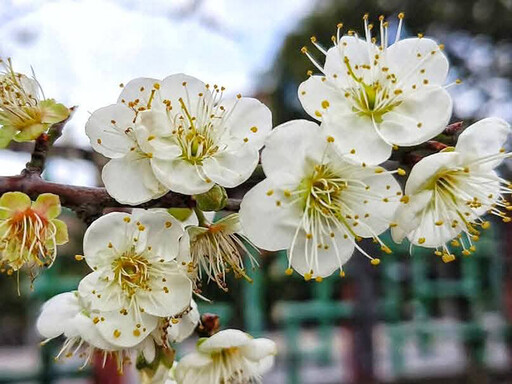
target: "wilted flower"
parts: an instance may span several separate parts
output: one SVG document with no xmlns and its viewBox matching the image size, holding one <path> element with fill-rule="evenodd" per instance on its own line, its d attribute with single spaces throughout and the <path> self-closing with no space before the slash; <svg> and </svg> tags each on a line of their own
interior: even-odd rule
<svg viewBox="0 0 512 384">
<path fill-rule="evenodd" d="M 166 211 L 151 211 L 135 210 L 131 215 L 123 213 L 111 213 L 103 216 L 91 224 L 84 237 L 84 258 L 94 272 L 86 276 L 79 284 L 79 293 L 86 301 L 90 301 L 91 309 L 99 311 L 101 315 L 96 325 L 101 335 L 110 343 L 116 346 L 125 348 L 137 345 L 158 326 L 159 319 L 177 316 L 188 309 L 191 303 L 192 285 L 190 280 L 180 268 L 180 239 L 184 233 L 183 227 Z"/>
<path fill-rule="evenodd" d="M 443 258 L 446 263 L 455 259 L 453 248 L 461 248 L 464 255 L 468 255 L 476 249 L 474 244 L 479 238 L 481 230 L 489 227 L 491 223 L 481 218 L 487 212 L 502 218 L 505 223 L 512 220 L 505 214 L 512 209 L 511 204 L 502 196 L 512 192 L 509 182 L 498 176 L 493 169 L 499 165 L 502 160 L 511 156 L 503 147 L 510 132 L 510 126 L 503 120 L 496 118 L 486 118 L 468 127 L 459 137 L 455 148 L 448 148 L 440 153 L 428 156 L 421 160 L 414 166 L 406 183 L 404 204 L 396 211 L 396 224 L 392 229 L 393 240 L 401 242 L 405 236 L 415 245 L 436 249 L 435 253 Z"/>
<path fill-rule="evenodd" d="M 248 255 L 252 266 L 257 264 L 244 243 L 244 240 L 249 242 L 242 233 L 238 214 L 231 214 L 221 219 L 214 223 L 206 223 L 205 226 L 191 226 L 187 228 L 190 239 L 190 252 L 193 264 L 199 267 L 199 278 L 203 272 L 221 288 L 227 291 L 225 280 L 227 272 L 232 271 L 236 277 L 243 277 L 251 281 L 245 272 L 243 256 Z"/>
<path fill-rule="evenodd" d="M 380 167 L 376 168 L 347 162 L 333 151 L 334 137 L 322 137 L 320 127 L 315 123 L 303 120 L 295 120 L 275 128 L 269 137 L 262 154 L 262 166 L 267 177 L 245 195 L 241 205 L 240 218 L 244 233 L 257 246 L 270 251 L 288 249 L 289 265 L 308 280 L 316 277 L 318 281 L 339 269 L 349 260 L 355 248 L 373 260 L 357 243 L 363 237 L 373 238 L 387 254 L 392 251 L 377 236 L 388 228 L 400 199 L 401 189 L 391 173 Z M 289 267 L 287 274 L 293 273 Z M 373 263 L 378 264 L 379 260 L 375 259 Z"/>
<path fill-rule="evenodd" d="M 61 212 L 59 196 L 48 193 L 39 195 L 36 201 L 32 202 L 26 194 L 19 192 L 9 192 L 3 194 L 0 200 L 0 265 L 3 271 L 7 270 L 7 274 L 20 269 L 25 266 L 31 270 L 37 267 L 50 267 L 53 263 L 57 254 L 57 245 L 65 244 L 68 240 L 68 234 L 66 225 L 63 221 L 56 219 Z"/>
<path fill-rule="evenodd" d="M 185 384 L 206 383 L 217 384 L 230 383 L 237 384 L 257 382 L 261 382 L 261 376 L 272 367 L 277 350 L 275 343 L 268 339 L 262 338 L 254 339 L 249 334 L 233 329 L 227 329 L 219 332 L 208 338 L 200 339 L 197 344 L 196 351 L 183 357 L 175 369 L 175 379 L 178 384 Z"/>
<path fill-rule="evenodd" d="M 53 99 L 40 98 L 40 86 L 35 79 L 28 78 L 26 75 L 14 72 L 10 59 L 6 63 L 1 61 L 5 68 L 5 72 L 0 75 L 0 148 L 6 147 L 12 139 L 19 142 L 30 141 L 35 139 L 49 128 L 53 124 L 63 121 L 69 116 L 69 109 L 62 104 L 58 103 Z"/>
<path fill-rule="evenodd" d="M 66 339 L 56 358 L 64 357 L 68 358 L 77 354 L 85 360 L 83 366 L 88 364 L 96 353 L 102 355 L 105 363 L 107 357 L 112 356 L 118 364 L 118 371 L 122 371 L 124 362 L 130 360 L 135 352 L 141 352 L 146 360 L 150 362 L 155 358 L 155 344 L 160 341 L 158 337 L 149 336 L 140 341 L 140 343 L 131 348 L 124 348 L 111 344 L 101 335 L 96 325 L 101 318 L 101 314 L 97 311 L 93 311 L 84 299 L 80 297 L 77 291 L 63 293 L 53 297 L 44 304 L 37 321 L 37 329 L 42 336 L 47 338 L 43 343 L 60 336 L 64 335 Z"/>
<path fill-rule="evenodd" d="M 224 87 L 206 85 L 197 79 L 183 74 L 176 74 L 161 80 L 142 78 L 131 81 L 124 87 L 117 104 L 100 109 L 93 113 L 86 126 L 86 132 L 94 149 L 112 159 L 103 169 L 102 177 L 108 192 L 121 203 L 138 204 L 159 196 L 169 190 L 187 194 L 199 194 L 207 191 L 216 183 L 225 187 L 234 187 L 245 181 L 253 172 L 258 162 L 258 151 L 271 128 L 271 114 L 267 107 L 255 99 L 238 97 L 223 100 Z M 131 189 L 125 187 L 126 180 L 133 180 Z"/>
<path fill-rule="evenodd" d="M 450 118 L 452 110 L 452 100 L 443 86 L 448 72 L 448 62 L 440 45 L 430 39 L 422 37 L 400 40 L 400 31 L 404 14 L 399 14 L 400 24 L 393 44 L 388 47 L 388 23 L 380 16 L 380 45 L 372 36 L 372 25 L 368 25 L 368 15 L 364 17 L 366 39 L 362 40 L 352 31 L 340 38 L 342 24 L 338 25 L 337 37 L 333 37 L 334 46 L 326 51 L 312 38 L 312 42 L 326 57 L 324 66 L 318 63 L 304 46 L 303 50 L 323 75 L 312 76 L 299 86 L 298 96 L 306 112 L 325 126 L 326 134 L 336 138 L 335 146 L 343 155 L 371 164 L 379 164 L 390 158 L 392 146 L 412 146 L 422 143 L 442 132 Z"/>
</svg>

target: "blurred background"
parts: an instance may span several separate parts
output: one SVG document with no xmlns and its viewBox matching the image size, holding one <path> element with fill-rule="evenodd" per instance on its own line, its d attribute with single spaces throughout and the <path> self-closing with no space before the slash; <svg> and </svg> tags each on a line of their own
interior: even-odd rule
<svg viewBox="0 0 512 384">
<path fill-rule="evenodd" d="M 381 13 L 388 17 L 392 36 L 398 12 L 405 11 L 405 34 L 413 36 L 421 32 L 444 44 L 452 66 L 449 83 L 459 77 L 464 83 L 449 89 L 454 98 L 454 122 L 462 120 L 467 124 L 492 114 L 512 122 L 512 0 L 356 0 L 270 0 L 248 1 L 226 0 L 79 0 L 73 1 L 3 0 L 0 9 L 0 56 L 13 58 L 16 71 L 30 73 L 32 67 L 47 96 L 80 108 L 51 153 L 45 179 L 77 185 L 101 185 L 99 174 L 105 159 L 91 151 L 83 126 L 90 112 L 116 101 L 120 84 L 138 76 L 161 78 L 180 71 L 226 87 L 229 92 L 258 97 L 272 109 L 275 125 L 293 118 L 306 118 L 298 101 L 296 89 L 313 65 L 299 52 L 313 34 L 327 46 L 340 20 L 349 28 L 361 31 L 363 14 L 368 11 L 375 21 Z M 219 314 L 224 327 L 235 327 L 274 339 L 280 347 L 274 370 L 264 377 L 264 383 L 512 383 L 512 281 L 511 276 L 512 232 L 509 226 L 496 222 L 481 240 L 478 254 L 445 264 L 430 252 L 416 252 L 410 257 L 407 246 L 394 247 L 394 254 L 383 257 L 380 267 L 372 267 L 364 257 L 355 254 L 346 267 L 346 278 L 332 277 L 318 283 L 285 276 L 286 260 L 283 254 L 266 254 L 259 258 L 261 268 L 251 273 L 255 282 L 231 281 L 229 293 L 221 293 L 214 286 L 206 287 L 205 295 L 215 300 L 200 309 Z M 134 383 L 134 377 L 115 379 L 90 367 L 79 371 L 80 361 L 53 362 L 61 339 L 42 347 L 34 325 L 41 303 L 59 292 L 76 289 L 79 279 L 89 272 L 86 266 L 74 260 L 73 255 L 82 253 L 81 244 L 85 226 L 70 212 L 64 212 L 71 234 L 71 242 L 60 249 L 58 262 L 37 279 L 33 290 L 22 280 L 22 295 L 18 298 L 15 278 L 0 274 L 0 383 Z M 0 175 L 18 174 L 28 160 L 32 145 L 14 145 L 0 152 Z M 178 348 L 179 355 L 193 347 L 193 341 Z M 510 177 L 510 172 L 505 166 L 502 172 Z"/>
</svg>

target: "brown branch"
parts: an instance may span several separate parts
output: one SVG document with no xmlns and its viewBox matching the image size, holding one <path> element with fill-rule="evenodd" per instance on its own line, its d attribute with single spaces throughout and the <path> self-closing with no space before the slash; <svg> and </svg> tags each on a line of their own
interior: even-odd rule
<svg viewBox="0 0 512 384">
<path fill-rule="evenodd" d="M 52 193 L 58 195 L 60 198 L 62 206 L 69 208 L 85 221 L 90 222 L 100 216 L 103 212 L 105 208 L 159 208 L 182 207 L 193 207 L 195 203 L 192 197 L 171 192 L 158 199 L 153 200 L 133 207 L 118 202 L 109 195 L 105 188 L 95 187 L 87 187 L 67 185 L 45 181 L 36 173 L 26 173 L 19 176 L 0 177 L 0 195 L 6 192 L 17 191 L 25 193 L 35 200 L 41 193 Z M 240 199 L 229 199 L 225 209 L 231 211 L 238 211 L 240 204 Z"/>
</svg>

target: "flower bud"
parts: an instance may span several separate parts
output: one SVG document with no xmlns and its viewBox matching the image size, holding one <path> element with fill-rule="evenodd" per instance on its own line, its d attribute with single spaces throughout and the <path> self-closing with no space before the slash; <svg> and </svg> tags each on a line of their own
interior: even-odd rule
<svg viewBox="0 0 512 384">
<path fill-rule="evenodd" d="M 203 211 L 220 211 L 226 206 L 228 198 L 227 194 L 225 190 L 222 186 L 216 185 L 209 190 L 209 191 L 199 195 L 195 195 L 196 204 L 199 209 Z"/>
</svg>

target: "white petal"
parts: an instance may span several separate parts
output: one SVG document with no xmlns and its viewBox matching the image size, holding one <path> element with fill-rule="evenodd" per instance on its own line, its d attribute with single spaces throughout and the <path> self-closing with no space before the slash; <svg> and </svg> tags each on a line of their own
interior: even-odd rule
<svg viewBox="0 0 512 384">
<path fill-rule="evenodd" d="M 88 317 L 81 313 L 76 316 L 74 320 L 74 324 L 77 330 L 80 337 L 86 342 L 90 345 L 96 348 L 103 350 L 110 351 L 119 349 L 106 341 L 100 333 L 93 321 L 97 315 L 92 314 L 92 318 Z"/>
<path fill-rule="evenodd" d="M 124 292 L 123 293 L 118 283 L 107 282 L 100 272 L 92 272 L 84 277 L 79 284 L 78 291 L 85 302 L 89 303 L 93 310 L 104 311 L 114 311 L 119 310 L 128 305 Z"/>
<path fill-rule="evenodd" d="M 143 107 L 147 108 L 152 92 L 155 88 L 154 85 L 161 82 L 160 80 L 151 78 L 136 78 L 127 83 L 123 88 L 122 92 L 118 98 L 118 102 L 127 105 L 131 102 L 139 101 L 134 108 Z M 155 92 L 151 106 L 153 108 L 162 108 L 162 104 L 160 100 L 159 92 Z"/>
<path fill-rule="evenodd" d="M 467 159 L 475 158 L 479 158 L 491 155 L 498 154 L 503 147 L 510 133 L 510 125 L 502 119 L 492 117 L 483 119 L 471 125 L 462 132 L 458 138 L 455 150 L 463 154 Z M 493 167 L 497 165 L 497 162 L 491 163 Z"/>
<path fill-rule="evenodd" d="M 85 131 L 94 150 L 110 158 L 118 158 L 123 156 L 130 151 L 130 148 L 134 146 L 134 139 L 129 136 L 125 131 L 134 126 L 133 122 L 135 115 L 133 111 L 123 104 L 115 104 L 96 110 L 89 118 L 85 126 Z"/>
<path fill-rule="evenodd" d="M 46 338 L 55 338 L 62 334 L 67 326 L 67 323 L 71 321 L 81 310 L 76 292 L 66 292 L 55 296 L 49 300 L 43 305 L 41 313 L 37 320 L 36 327 L 41 335 Z"/>
<path fill-rule="evenodd" d="M 426 157 L 419 161 L 412 169 L 407 180 L 405 191 L 405 195 L 411 195 L 416 193 L 426 185 L 432 182 L 431 178 L 441 171 L 461 166 L 461 156 L 456 152 L 441 152 Z"/>
<path fill-rule="evenodd" d="M 354 250 L 354 246 L 350 240 L 344 237 L 344 234 L 336 230 L 334 238 L 331 238 L 327 233 L 321 247 L 317 247 L 317 242 L 307 239 L 305 231 L 301 230 L 299 233 L 293 250 L 288 250 L 288 257 L 290 260 L 291 266 L 294 270 L 303 276 L 308 273 L 312 273 L 312 278 L 319 277 L 327 277 L 340 268 L 349 260 L 352 255 Z M 328 249 L 324 249 L 324 245 L 328 245 Z"/>
<path fill-rule="evenodd" d="M 400 204 L 397 192 L 402 192 L 400 186 L 394 177 L 389 174 L 380 174 L 360 180 L 369 187 L 368 192 L 368 196 L 366 199 L 359 196 L 353 199 L 347 203 L 359 217 L 356 221 L 360 223 L 351 229 L 359 236 L 364 237 L 373 237 L 380 234 L 389 228 L 389 225 L 393 218 L 396 210 Z M 388 198 L 387 202 L 382 199 Z M 373 197 L 370 195 L 377 196 L 379 197 Z"/>
<path fill-rule="evenodd" d="M 383 137 L 391 143 L 401 146 L 411 146 L 420 144 L 434 137 L 443 131 L 448 123 L 452 112 L 452 99 L 448 93 L 444 88 L 436 86 L 426 86 L 419 89 L 411 91 L 404 97 L 404 101 L 389 112 L 382 116 L 383 121 L 378 126 Z"/>
<path fill-rule="evenodd" d="M 162 129 L 161 127 L 150 126 L 148 122 L 145 120 L 146 125 L 139 124 L 135 127 L 134 131 L 137 138 L 137 143 L 142 151 L 147 154 L 151 154 L 151 157 L 160 159 L 171 160 L 181 155 L 182 151 L 171 138 L 157 135 L 163 134 L 153 130 Z M 146 120 L 151 119 L 147 116 L 157 116 L 162 115 L 167 116 L 163 113 L 151 111 L 146 111 Z M 155 124 L 159 124 L 154 122 L 153 122 Z"/>
<path fill-rule="evenodd" d="M 310 76 L 307 80 L 300 84 L 298 91 L 298 96 L 304 110 L 312 117 L 320 121 L 322 120 L 322 115 L 334 109 L 340 113 L 351 113 L 351 105 L 347 102 L 343 92 L 330 80 L 325 80 L 325 76 Z"/>
<path fill-rule="evenodd" d="M 206 353 L 210 353 L 233 347 L 240 347 L 246 345 L 254 339 L 250 335 L 242 331 L 235 329 L 227 329 L 218 332 L 199 344 L 197 348 L 199 352 Z"/>
<path fill-rule="evenodd" d="M 316 164 L 320 163 L 325 151 L 327 144 L 326 138 L 317 124 L 306 120 L 293 120 L 278 126 L 272 132 L 267 139 L 261 157 L 262 166 L 267 177 L 275 177 L 278 181 L 291 180 L 299 182 L 307 170 L 308 163 L 312 163 Z"/>
<path fill-rule="evenodd" d="M 377 165 L 387 160 L 391 156 L 392 146 L 384 141 L 377 132 L 374 124 L 370 118 L 365 116 L 360 116 L 354 113 L 338 113 L 334 108 L 326 115 L 321 129 L 325 129 L 325 134 L 334 138 L 334 146 L 340 154 L 355 162 L 363 162 L 369 165 Z"/>
<path fill-rule="evenodd" d="M 201 353 L 194 352 L 189 354 L 188 354 L 181 358 L 178 365 L 176 369 L 176 374 L 177 378 L 182 377 L 187 374 L 190 369 L 202 368 L 214 363 L 209 355 Z"/>
<path fill-rule="evenodd" d="M 167 280 L 163 283 L 162 279 L 152 279 L 149 283 L 152 291 L 147 291 L 139 290 L 136 294 L 138 304 L 144 309 L 146 313 L 156 316 L 163 317 L 169 317 L 174 316 L 184 311 L 189 307 L 192 297 L 192 283 L 186 275 L 178 271 L 177 267 L 161 275 Z M 160 269 L 165 268 L 163 264 L 159 266 Z M 168 288 L 165 291 L 164 287 Z"/>
<path fill-rule="evenodd" d="M 160 92 L 160 96 L 162 100 L 169 100 L 172 107 L 171 113 L 183 113 L 180 98 L 186 107 L 189 114 L 196 117 L 202 115 L 204 106 L 211 104 L 212 97 L 211 93 L 203 82 L 196 78 L 183 74 L 175 74 L 165 78 L 161 83 Z M 200 98 L 199 94 L 203 94 Z"/>
<path fill-rule="evenodd" d="M 202 166 L 192 164 L 187 161 L 182 159 L 168 160 L 152 159 L 151 164 L 154 173 L 161 183 L 174 192 L 190 195 L 207 192 L 213 186 L 213 182 L 207 182 L 205 177 L 199 174 L 202 172 Z"/>
<path fill-rule="evenodd" d="M 258 247 L 271 251 L 281 250 L 289 247 L 291 243 L 296 229 L 300 222 L 302 214 L 300 208 L 296 205 L 288 204 L 281 191 L 274 185 L 270 179 L 265 179 L 250 190 L 244 197 L 242 201 L 239 214 L 242 227 L 246 236 Z M 274 192 L 269 196 L 270 191 Z M 278 201 L 282 202 L 278 205 Z"/>
<path fill-rule="evenodd" d="M 164 210 L 159 211 L 143 211 L 133 219 L 141 223 L 145 228 L 143 232 L 145 235 L 144 248 L 151 247 L 155 259 L 168 261 L 173 260 L 178 256 L 179 248 L 179 240 L 184 234 L 184 230 L 178 220 Z"/>
<path fill-rule="evenodd" d="M 239 139 L 248 138 L 247 143 L 258 149 L 262 147 L 267 136 L 270 132 L 272 128 L 272 115 L 268 107 L 256 99 L 243 97 L 239 99 L 237 98 L 220 102 L 225 107 L 227 119 L 223 123 L 228 129 L 231 135 Z"/>
<path fill-rule="evenodd" d="M 137 205 L 159 197 L 166 193 L 167 189 L 155 178 L 151 165 L 150 160 L 146 158 L 140 159 L 136 159 L 129 155 L 122 158 L 112 160 L 105 165 L 102 172 L 102 179 L 109 194 L 119 202 L 124 204 Z"/>
<path fill-rule="evenodd" d="M 135 313 L 135 311 L 129 311 L 125 316 L 117 310 L 110 312 L 101 312 L 101 317 L 105 320 L 100 320 L 96 325 L 100 333 L 107 342 L 115 346 L 125 348 L 134 347 L 143 341 L 155 328 L 158 322 L 158 318 L 144 313 Z"/>
<path fill-rule="evenodd" d="M 274 341 L 264 338 L 252 339 L 249 343 L 248 343 L 240 348 L 241 353 L 247 358 L 254 361 L 258 361 L 265 358 L 265 357 L 277 354 L 277 347 Z"/>
<path fill-rule="evenodd" d="M 207 177 L 216 183 L 224 187 L 231 188 L 238 186 L 249 178 L 258 164 L 259 158 L 258 150 L 254 146 L 246 144 L 242 144 L 235 148 L 229 148 L 203 161 L 203 170 Z"/>
<path fill-rule="evenodd" d="M 408 38 L 400 41 L 390 46 L 386 51 L 386 63 L 390 69 L 389 72 L 395 74 L 399 84 L 403 87 L 409 89 L 414 83 L 420 88 L 423 84 L 423 80 L 427 79 L 429 84 L 441 85 L 445 82 L 449 67 L 448 60 L 435 41 L 427 38 Z"/>
<path fill-rule="evenodd" d="M 100 217 L 92 223 L 86 231 L 84 237 L 83 246 L 85 259 L 88 265 L 93 269 L 105 266 L 110 266 L 111 262 L 117 257 L 118 251 L 122 252 L 130 244 L 133 224 L 128 224 L 125 220 L 130 219 L 130 214 L 117 212 L 113 212 Z M 108 247 L 110 243 L 113 247 Z"/>
<path fill-rule="evenodd" d="M 398 208 L 395 214 L 394 221 L 397 225 L 391 228 L 392 239 L 397 243 L 401 243 L 405 237 L 406 237 L 416 229 L 418 228 L 421 220 L 421 214 L 430 202 L 432 197 L 432 190 L 424 190 L 411 196 L 410 196 L 408 204 L 401 204 Z"/>
<path fill-rule="evenodd" d="M 142 353 L 146 362 L 151 363 L 154 361 L 156 354 L 156 350 L 155 343 L 151 337 L 146 337 L 143 342 L 141 346 L 142 348 Z"/>
<path fill-rule="evenodd" d="M 199 312 L 197 308 L 197 304 L 192 300 L 191 305 L 192 309 L 185 315 L 181 318 L 177 324 L 170 323 L 167 329 L 167 336 L 170 343 L 180 343 L 191 335 L 194 331 L 199 322 L 200 318 Z"/>
<path fill-rule="evenodd" d="M 337 46 L 329 49 L 326 56 L 324 72 L 330 81 L 336 75 L 335 83 L 340 87 L 346 88 L 353 84 L 353 80 L 348 73 L 348 68 L 344 61 L 346 57 L 349 61 L 349 65 L 358 77 L 363 77 L 363 81 L 368 83 L 370 71 L 364 70 L 357 70 L 356 66 L 362 69 L 362 65 L 370 65 L 370 57 L 373 58 L 374 54 L 378 53 L 375 44 L 369 43 L 354 36 L 343 36 L 340 40 Z"/>
</svg>

